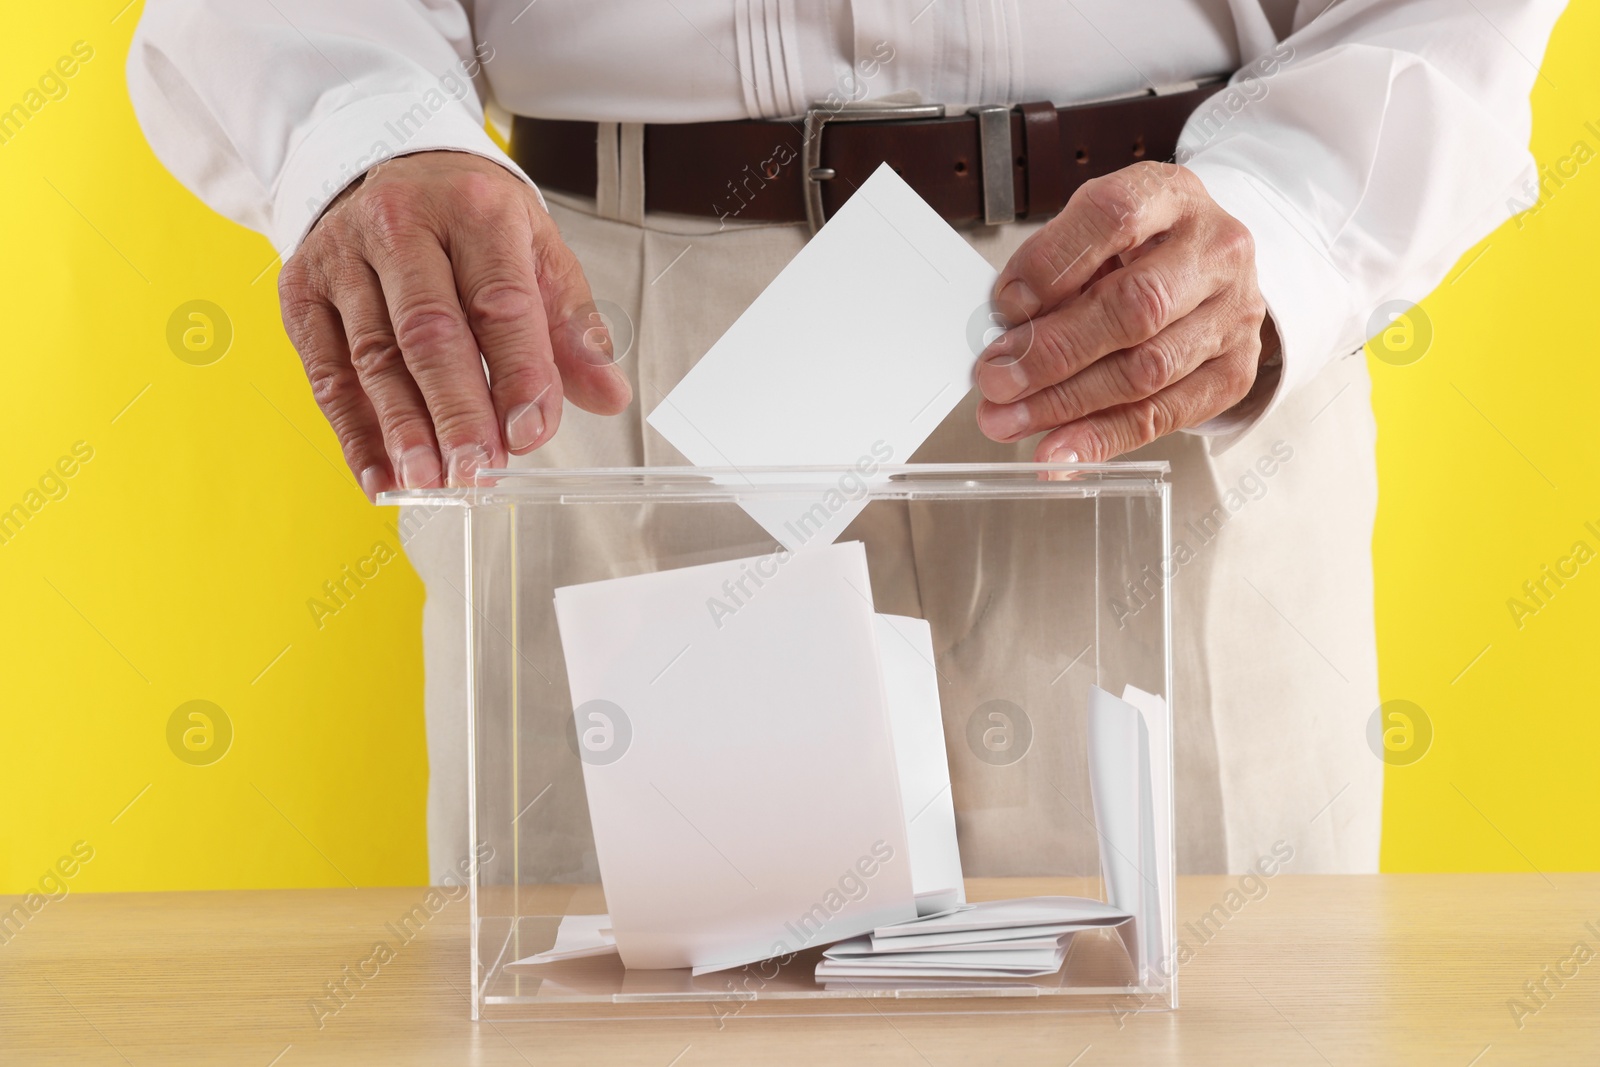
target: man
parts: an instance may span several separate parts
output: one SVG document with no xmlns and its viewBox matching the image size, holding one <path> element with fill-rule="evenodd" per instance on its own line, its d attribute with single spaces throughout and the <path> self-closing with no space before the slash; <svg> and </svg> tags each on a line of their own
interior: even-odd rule
<svg viewBox="0 0 1600 1067">
<path fill-rule="evenodd" d="M 1167 458 L 1174 466 L 1174 534 L 1191 548 L 1175 576 L 1179 865 L 1188 871 L 1244 870 L 1278 841 L 1292 842 L 1297 871 L 1376 869 L 1382 766 L 1363 738 L 1377 699 L 1369 545 L 1375 501 L 1372 422 L 1361 342 L 1438 283 L 1458 256 L 1502 220 L 1531 171 L 1528 97 L 1560 0 L 1152 0 L 1144 4 L 1057 0 L 637 0 L 633 2 L 149 0 L 128 64 L 132 99 L 155 152 L 210 206 L 269 236 L 283 253 L 283 319 L 363 490 L 462 484 L 482 466 L 617 466 L 683 462 L 642 420 L 873 164 L 890 160 L 1000 269 L 995 302 L 1015 328 L 983 353 L 977 391 L 918 455 L 928 460 Z M 448 592 L 458 539 L 438 521 L 407 546 L 430 589 L 426 620 L 432 864 L 439 870 L 465 854 L 459 600 Z M 512 160 L 482 128 L 483 106 L 512 137 Z M 932 102 L 950 117 L 937 123 L 913 106 Z M 860 122 L 863 101 L 891 109 Z M 581 797 L 555 815 L 581 820 Z"/>
</svg>

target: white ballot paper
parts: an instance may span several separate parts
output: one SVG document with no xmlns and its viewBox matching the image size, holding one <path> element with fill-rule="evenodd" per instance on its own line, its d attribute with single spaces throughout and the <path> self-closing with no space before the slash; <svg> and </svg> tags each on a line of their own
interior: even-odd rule
<svg viewBox="0 0 1600 1067">
<path fill-rule="evenodd" d="M 879 613 L 876 618 L 903 808 L 905 813 L 913 885 L 919 916 L 942 912 L 966 901 L 957 839 L 955 817 L 930 625 L 925 620 Z"/>
<path fill-rule="evenodd" d="M 815 969 L 815 977 L 822 979 L 848 977 L 894 977 L 902 975 L 921 977 L 1034 977 L 1052 974 L 1059 970 L 1065 958 L 1065 943 L 1057 942 L 1047 948 L 972 952 L 922 952 L 909 959 L 899 955 L 840 958 L 833 955 L 836 949 L 829 949 Z"/>
<path fill-rule="evenodd" d="M 904 463 L 968 392 L 991 319 L 990 294 L 997 272 L 886 164 L 873 173 L 668 395 L 657 399 L 647 421 L 695 465 L 717 467 L 850 465 L 866 480 L 884 464 Z M 863 507 L 857 479 L 822 494 L 742 501 L 742 507 L 776 539 L 790 549 L 831 543 Z M 757 474 L 729 477 L 730 481 L 756 481 Z"/>
<path fill-rule="evenodd" d="M 554 941 L 550 949 L 515 961 L 507 965 L 512 967 L 550 963 L 613 954 L 617 951 L 608 914 L 570 914 L 560 919 Z"/>
<path fill-rule="evenodd" d="M 1128 917 L 1124 916 L 1116 921 L 1088 921 L 1069 923 L 1048 923 L 1037 925 L 969 931 L 917 934 L 881 938 L 875 934 L 870 939 L 872 952 L 912 952 L 928 949 L 944 950 L 976 947 L 981 948 L 1010 946 L 1014 941 L 1028 941 L 1048 938 L 1053 940 L 1061 935 L 1098 927 L 1115 925 Z"/>
<path fill-rule="evenodd" d="M 1080 930 L 1129 926 L 1131 915 L 1115 906 L 1084 898 L 1057 896 L 1001 900 L 961 906 L 942 914 L 877 929 L 869 936 L 846 941 L 827 949 L 814 974 L 820 979 L 904 977 L 931 978 L 1005 979 L 1053 974 L 1062 966 L 1071 937 Z"/>
<path fill-rule="evenodd" d="M 1019 928 L 999 932 L 1005 936 L 997 937 L 974 934 L 959 934 L 947 936 L 968 939 L 952 941 L 947 944 L 903 944 L 903 942 L 917 942 L 917 938 L 899 938 L 880 940 L 870 937 L 857 938 L 838 943 L 824 954 L 829 958 L 876 956 L 891 954 L 911 956 L 920 953 L 968 952 L 979 953 L 995 950 L 1012 950 L 1053 948 L 1060 944 L 1064 933 L 1076 932 L 1076 928 L 1054 934 L 1039 933 L 1037 929 Z"/>
<path fill-rule="evenodd" d="M 916 916 L 910 861 L 864 547 L 850 541 L 809 552 L 715 563 L 559 588 L 554 600 L 573 704 L 580 729 L 599 711 L 614 732 L 603 754 L 584 753 L 584 779 L 611 926 L 623 963 L 631 968 L 721 969 L 849 937 Z M 710 610 L 730 588 L 745 589 L 734 612 Z"/>
<path fill-rule="evenodd" d="M 1117 925 L 1126 921 L 1131 913 L 1115 904 L 1085 898 L 1065 896 L 1044 896 L 981 902 L 937 916 L 881 927 L 873 931 L 873 941 L 940 933 L 971 933 L 1062 924 L 1084 927 Z"/>
<path fill-rule="evenodd" d="M 1170 978 L 1171 968 L 1166 962 L 1172 918 L 1163 908 L 1160 886 L 1170 885 L 1172 848 L 1170 796 L 1164 780 L 1157 787 L 1151 766 L 1167 766 L 1170 737 L 1165 701 L 1128 685 L 1121 700 L 1097 687 L 1090 687 L 1088 742 L 1091 793 L 1099 842 L 1101 868 L 1110 902 L 1132 914 L 1136 921 L 1121 929 L 1130 955 L 1144 980 L 1149 980 L 1151 970 Z"/>
</svg>

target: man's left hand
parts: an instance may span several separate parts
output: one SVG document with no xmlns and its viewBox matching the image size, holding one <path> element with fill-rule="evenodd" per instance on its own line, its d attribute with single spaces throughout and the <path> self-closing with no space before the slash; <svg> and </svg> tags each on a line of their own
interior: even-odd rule
<svg viewBox="0 0 1600 1067">
<path fill-rule="evenodd" d="M 996 441 L 1013 441 L 1048 430 L 1035 451 L 1039 461 L 1101 462 L 1223 413 L 1245 398 L 1255 381 L 1263 344 L 1276 345 L 1257 281 L 1253 240 L 1245 226 L 1217 206 L 1194 173 L 1174 163 L 1141 163 L 1083 184 L 1056 217 L 1022 244 L 996 280 L 996 308 L 1012 327 L 985 350 L 978 370 L 980 430 Z"/>
</svg>

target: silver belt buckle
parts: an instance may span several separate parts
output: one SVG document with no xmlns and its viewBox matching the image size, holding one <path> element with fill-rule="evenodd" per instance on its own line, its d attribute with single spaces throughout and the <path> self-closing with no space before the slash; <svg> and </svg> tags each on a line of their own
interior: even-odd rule
<svg viewBox="0 0 1600 1067">
<path fill-rule="evenodd" d="M 942 104 L 922 104 L 851 106 L 834 106 L 818 103 L 806 111 L 804 121 L 804 142 L 802 148 L 802 172 L 807 220 L 812 234 L 816 233 L 826 221 L 822 195 L 822 182 L 833 180 L 837 176 L 835 170 L 821 166 L 823 128 L 828 122 L 899 121 L 944 117 L 945 110 Z"/>
</svg>

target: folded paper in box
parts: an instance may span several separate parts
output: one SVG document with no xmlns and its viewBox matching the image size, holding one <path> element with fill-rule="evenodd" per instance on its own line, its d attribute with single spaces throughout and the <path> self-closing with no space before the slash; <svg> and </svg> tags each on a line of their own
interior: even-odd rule
<svg viewBox="0 0 1600 1067">
<path fill-rule="evenodd" d="M 730 617 L 706 606 L 752 567 L 750 559 L 722 562 L 559 588 L 554 601 L 577 719 L 599 701 L 625 741 L 582 766 L 599 864 L 618 950 L 628 967 L 709 969 L 737 965 L 844 938 L 916 916 L 913 882 L 864 548 L 851 542 L 786 556 Z"/>
</svg>

